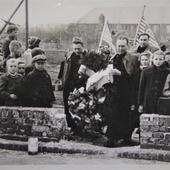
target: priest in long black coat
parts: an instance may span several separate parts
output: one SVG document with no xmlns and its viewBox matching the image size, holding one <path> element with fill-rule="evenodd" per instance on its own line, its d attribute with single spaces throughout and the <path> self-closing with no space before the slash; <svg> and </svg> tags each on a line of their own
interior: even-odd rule
<svg viewBox="0 0 170 170">
<path fill-rule="evenodd" d="M 118 97 L 117 95 L 116 99 L 118 100 L 115 101 L 117 106 L 115 110 L 114 106 L 114 111 L 109 119 L 111 120 L 108 124 L 108 129 L 106 134 L 108 138 L 108 140 L 105 145 L 105 146 L 110 147 L 114 146 L 115 142 L 119 140 L 120 139 L 128 140 L 131 138 L 130 125 L 130 107 L 131 101 L 130 103 L 131 97 L 130 98 L 132 82 L 133 75 L 138 67 L 138 64 L 137 57 L 131 54 L 127 51 L 128 41 L 129 40 L 125 37 L 120 37 L 117 41 L 117 53 L 114 57 L 113 59 L 113 63 L 114 67 L 118 69 L 121 73 L 121 76 L 117 77 L 114 77 L 114 78 L 116 85 Z"/>
</svg>

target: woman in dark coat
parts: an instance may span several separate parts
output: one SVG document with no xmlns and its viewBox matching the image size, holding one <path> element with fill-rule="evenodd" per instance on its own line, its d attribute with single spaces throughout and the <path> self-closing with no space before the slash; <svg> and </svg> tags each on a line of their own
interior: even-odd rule
<svg viewBox="0 0 170 170">
<path fill-rule="evenodd" d="M 139 127 L 139 117 L 140 115 L 138 111 L 138 104 L 137 106 L 138 95 L 140 79 L 142 70 L 145 69 L 150 66 L 150 62 L 151 54 L 150 52 L 143 52 L 145 53 L 141 53 L 139 57 L 140 66 L 136 71 L 133 78 L 132 91 L 131 100 L 132 98 L 131 111 L 131 121 L 132 121 L 131 123 L 132 131 L 136 128 L 134 127 Z"/>
</svg>

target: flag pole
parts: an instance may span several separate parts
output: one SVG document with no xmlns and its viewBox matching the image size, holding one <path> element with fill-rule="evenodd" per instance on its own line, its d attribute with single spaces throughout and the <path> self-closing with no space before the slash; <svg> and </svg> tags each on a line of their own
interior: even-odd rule
<svg viewBox="0 0 170 170">
<path fill-rule="evenodd" d="M 104 30 L 106 25 L 106 21 L 107 21 L 105 17 L 104 25 L 103 28 L 102 33 L 99 44 L 99 48 L 101 46 L 104 33 Z"/>
<path fill-rule="evenodd" d="M 25 22 L 26 26 L 25 24 L 26 28 L 26 44 L 25 48 L 27 49 L 28 47 L 28 43 L 29 31 L 29 27 L 28 14 L 28 0 L 25 0 Z"/>
<path fill-rule="evenodd" d="M 142 11 L 142 16 L 138 25 L 135 37 L 133 44 L 134 46 L 137 38 L 138 31 L 142 20 L 143 15 L 144 17 L 144 12 L 146 7 L 145 4 Z"/>
</svg>

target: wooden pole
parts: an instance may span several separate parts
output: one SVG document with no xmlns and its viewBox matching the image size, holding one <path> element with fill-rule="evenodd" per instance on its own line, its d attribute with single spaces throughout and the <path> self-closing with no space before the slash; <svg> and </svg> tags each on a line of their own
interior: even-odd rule
<svg viewBox="0 0 170 170">
<path fill-rule="evenodd" d="M 28 42 L 29 32 L 29 28 L 28 15 L 28 0 L 25 0 L 25 9 L 26 23 L 26 50 L 28 47 Z"/>
<path fill-rule="evenodd" d="M 0 36 L 10 21 L 17 11 L 23 2 L 25 0 L 21 0 L 21 1 L 17 7 L 8 20 L 2 29 L 1 28 L 0 34 Z"/>
</svg>

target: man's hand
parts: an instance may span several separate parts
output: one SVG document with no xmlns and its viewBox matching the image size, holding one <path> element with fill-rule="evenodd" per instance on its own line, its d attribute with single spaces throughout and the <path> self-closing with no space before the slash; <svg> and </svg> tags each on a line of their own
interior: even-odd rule
<svg viewBox="0 0 170 170">
<path fill-rule="evenodd" d="M 131 105 L 131 111 L 134 111 L 135 109 L 135 105 Z"/>
<path fill-rule="evenodd" d="M 138 112 L 141 113 L 143 112 L 143 106 L 141 104 L 138 109 Z"/>
<path fill-rule="evenodd" d="M 121 72 L 117 69 L 111 69 L 110 72 L 111 75 L 115 75 L 120 76 L 121 74 Z"/>
<path fill-rule="evenodd" d="M 10 98 L 16 100 L 17 98 L 18 97 L 14 94 L 10 94 Z"/>
</svg>

